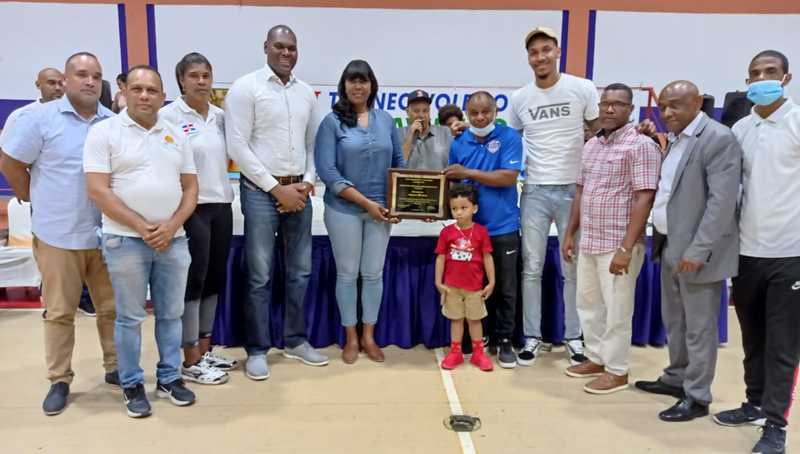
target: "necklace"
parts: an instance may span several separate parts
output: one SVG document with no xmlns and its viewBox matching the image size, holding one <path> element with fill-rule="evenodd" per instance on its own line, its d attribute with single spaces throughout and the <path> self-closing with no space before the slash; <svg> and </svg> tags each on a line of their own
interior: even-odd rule
<svg viewBox="0 0 800 454">
<path fill-rule="evenodd" d="M 471 239 L 474 231 L 474 225 L 468 228 L 469 232 L 469 236 L 468 236 L 464 234 L 462 229 L 456 224 L 458 223 L 454 224 L 459 233 L 460 233 L 461 237 L 465 239 L 471 243 Z"/>
</svg>

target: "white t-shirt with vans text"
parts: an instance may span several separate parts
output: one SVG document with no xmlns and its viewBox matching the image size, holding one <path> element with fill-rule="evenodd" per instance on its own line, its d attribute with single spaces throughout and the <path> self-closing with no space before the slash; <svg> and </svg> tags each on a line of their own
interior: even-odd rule
<svg viewBox="0 0 800 454">
<path fill-rule="evenodd" d="M 584 144 L 583 122 L 595 120 L 599 114 L 599 94 L 592 81 L 562 73 L 557 83 L 550 88 L 544 89 L 537 87 L 535 81 L 515 91 L 511 97 L 510 126 L 522 131 L 525 151 L 526 184 L 576 184 L 581 163 L 581 154 Z"/>
</svg>

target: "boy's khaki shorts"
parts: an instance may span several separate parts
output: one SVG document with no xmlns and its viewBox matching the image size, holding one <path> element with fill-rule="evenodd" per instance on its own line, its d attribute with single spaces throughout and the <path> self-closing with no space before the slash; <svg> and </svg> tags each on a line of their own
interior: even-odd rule
<svg viewBox="0 0 800 454">
<path fill-rule="evenodd" d="M 470 291 L 458 288 L 449 287 L 449 291 L 443 297 L 442 312 L 445 317 L 452 320 L 456 320 L 465 318 L 469 320 L 478 320 L 482 319 L 488 315 L 482 296 L 480 291 Z"/>
</svg>

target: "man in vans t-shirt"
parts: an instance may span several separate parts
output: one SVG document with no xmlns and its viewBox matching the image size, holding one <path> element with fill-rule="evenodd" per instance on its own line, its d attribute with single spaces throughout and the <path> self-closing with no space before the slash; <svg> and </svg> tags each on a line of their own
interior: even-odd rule
<svg viewBox="0 0 800 454">
<path fill-rule="evenodd" d="M 599 113 L 597 89 L 591 81 L 558 72 L 557 67 L 560 55 L 557 36 L 554 31 L 546 27 L 537 27 L 526 35 L 525 41 L 529 62 L 535 76 L 533 81 L 511 94 L 510 126 L 522 131 L 523 136 L 526 177 L 520 204 L 521 210 L 523 265 L 523 329 L 526 340 L 525 348 L 518 353 L 518 364 L 526 366 L 532 365 L 542 346 L 541 318 L 542 308 L 541 280 L 551 222 L 555 220 L 560 242 L 564 239 L 581 163 L 581 153 L 584 143 L 584 123 L 593 133 Z M 564 335 L 567 355 L 571 364 L 575 365 L 585 361 L 580 325 L 576 307 L 576 265 L 561 260 L 561 267 L 565 280 L 564 296 L 565 330 Z"/>
</svg>

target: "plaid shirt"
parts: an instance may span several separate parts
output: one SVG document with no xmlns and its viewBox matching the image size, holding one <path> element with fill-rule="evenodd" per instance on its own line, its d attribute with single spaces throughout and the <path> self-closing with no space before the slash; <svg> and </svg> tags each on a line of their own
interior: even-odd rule
<svg viewBox="0 0 800 454">
<path fill-rule="evenodd" d="M 580 251 L 589 254 L 598 254 L 611 252 L 621 246 L 631 216 L 634 191 L 657 189 L 661 162 L 661 153 L 656 143 L 646 136 L 638 134 L 633 125 L 626 125 L 613 133 L 607 138 L 601 135 L 591 139 L 584 147 L 578 184 L 583 186 L 581 205 L 581 228 Z"/>
</svg>

